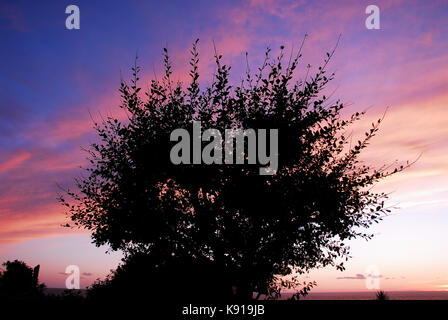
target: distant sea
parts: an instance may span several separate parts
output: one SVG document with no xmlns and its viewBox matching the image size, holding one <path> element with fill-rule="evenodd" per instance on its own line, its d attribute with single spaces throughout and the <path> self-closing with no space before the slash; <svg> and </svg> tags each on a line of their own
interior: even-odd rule
<svg viewBox="0 0 448 320">
<path fill-rule="evenodd" d="M 376 300 L 376 292 L 310 292 L 303 300 Z M 386 293 L 389 297 L 390 300 L 448 300 L 448 291 L 386 291 Z M 62 288 L 46 288 L 46 294 L 60 294 L 66 289 Z M 281 299 L 283 300 L 291 297 L 291 293 L 283 293 Z M 85 290 L 80 290 L 84 296 Z"/>
</svg>

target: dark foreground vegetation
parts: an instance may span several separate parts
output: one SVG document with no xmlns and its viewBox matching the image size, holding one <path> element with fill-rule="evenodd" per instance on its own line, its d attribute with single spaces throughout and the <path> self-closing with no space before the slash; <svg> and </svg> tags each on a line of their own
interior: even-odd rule
<svg viewBox="0 0 448 320">
<path fill-rule="evenodd" d="M 38 275 L 35 268 L 30 268 L 23 262 L 15 260 L 4 263 L 4 269 L 0 274 L 0 303 L 3 311 L 12 310 L 18 315 L 39 315 L 60 317 L 64 315 L 79 316 L 86 318 L 123 315 L 130 317 L 138 317 L 144 314 L 147 318 L 188 319 L 205 319 L 211 317 L 192 314 L 184 315 L 185 310 L 192 310 L 196 307 L 204 306 L 215 308 L 216 312 L 213 319 L 279 319 L 310 315 L 318 317 L 329 317 L 333 319 L 356 319 L 363 318 L 366 313 L 370 316 L 381 317 L 402 316 L 410 313 L 425 316 L 445 311 L 448 306 L 448 301 L 406 301 L 388 300 L 385 292 L 378 292 L 377 300 L 365 301 L 309 301 L 305 300 L 257 301 L 248 301 L 242 302 L 233 300 L 212 302 L 209 298 L 199 299 L 193 288 L 188 287 L 192 283 L 180 282 L 179 287 L 161 292 L 155 287 L 155 283 L 161 284 L 163 280 L 156 280 L 156 276 L 148 278 L 147 281 L 141 282 L 141 290 L 132 292 L 118 292 L 120 286 L 127 291 L 129 287 L 125 282 L 138 280 L 127 273 L 139 272 L 138 268 L 128 267 L 128 270 L 117 269 L 115 278 L 118 283 L 112 286 L 109 279 L 103 282 L 95 284 L 86 291 L 76 290 L 66 290 L 59 295 L 45 294 L 44 285 L 36 280 Z M 262 314 L 248 314 L 248 310 L 255 310 L 263 310 Z M 207 293 L 213 297 L 213 292 Z"/>
</svg>

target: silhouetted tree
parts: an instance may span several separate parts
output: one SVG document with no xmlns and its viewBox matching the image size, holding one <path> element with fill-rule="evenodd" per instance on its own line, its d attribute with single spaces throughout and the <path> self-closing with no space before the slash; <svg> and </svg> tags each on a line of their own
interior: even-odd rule
<svg viewBox="0 0 448 320">
<path fill-rule="evenodd" d="M 0 295 L 11 297 L 18 296 L 29 296 L 42 295 L 45 287 L 44 285 L 38 283 L 38 278 L 39 266 L 33 269 L 23 262 L 18 260 L 8 261 L 1 265 L 6 269 L 0 273 Z"/>
<path fill-rule="evenodd" d="M 376 293 L 376 300 L 381 301 L 389 300 L 389 296 L 385 293 L 386 292 L 381 290 L 377 292 Z"/>
<path fill-rule="evenodd" d="M 185 87 L 172 79 L 172 69 L 167 50 L 163 52 L 165 71 L 163 78 L 152 80 L 146 93 L 142 95 L 138 83 L 140 70 L 136 62 L 130 84 L 122 81 L 120 89 L 122 100 L 121 106 L 129 116 L 125 122 L 110 116 L 94 126 L 101 140 L 88 149 L 90 163 L 86 175 L 76 179 L 77 190 L 70 190 L 60 198 L 75 226 L 91 230 L 95 245 L 109 244 L 113 250 L 122 250 L 127 257 L 146 256 L 148 274 L 164 267 L 185 277 L 193 270 L 206 266 L 214 276 L 201 282 L 204 290 L 221 292 L 224 296 L 236 295 L 249 300 L 254 292 L 275 296 L 283 287 L 294 288 L 305 285 L 305 293 L 312 284 L 300 283 L 294 277 L 287 280 L 282 277 L 329 265 L 343 270 L 343 259 L 348 258 L 349 250 L 344 241 L 357 237 L 371 238 L 364 230 L 388 213 L 384 205 L 385 193 L 372 193 L 370 187 L 383 178 L 404 168 L 373 168 L 359 163 L 358 156 L 377 132 L 381 119 L 372 125 L 362 140 L 352 144 L 346 133 L 349 126 L 359 119 L 363 113 L 357 113 L 346 119 L 341 118 L 342 102 L 333 102 L 321 92 L 334 75 L 326 76 L 326 67 L 334 52 L 330 52 L 315 75 L 306 77 L 299 82 L 293 78 L 301 55 L 299 50 L 285 63 L 283 46 L 278 57 L 272 59 L 268 48 L 263 64 L 255 75 L 248 70 L 241 85 L 235 87 L 229 84 L 229 67 L 222 63 L 222 57 L 215 51 L 216 69 L 212 84 L 201 91 L 199 84 L 197 40 L 191 52 L 191 82 Z M 259 175 L 259 166 L 251 164 L 237 165 L 195 164 L 174 165 L 170 160 L 170 133 L 177 128 L 191 129 L 193 120 L 202 121 L 203 130 L 215 128 L 223 132 L 227 128 L 256 129 L 279 129 L 278 170 L 274 175 Z M 165 286 L 179 289 L 165 273 Z"/>
</svg>

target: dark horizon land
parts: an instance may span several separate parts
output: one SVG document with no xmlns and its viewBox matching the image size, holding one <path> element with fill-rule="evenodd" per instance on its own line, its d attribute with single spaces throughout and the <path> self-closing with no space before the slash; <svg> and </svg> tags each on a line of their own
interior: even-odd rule
<svg viewBox="0 0 448 320">
<path fill-rule="evenodd" d="M 304 305 L 327 312 L 352 307 L 401 310 L 435 309 L 448 301 L 448 108 L 448 5 L 446 1 L 391 0 L 385 1 L 239 0 L 223 2 L 143 1 L 77 2 L 5 0 L 0 4 L 0 83 L 0 302 L 96 306 L 106 303 L 172 304 L 175 318 L 210 317 L 223 317 L 213 306 L 226 303 L 238 305 L 237 314 L 261 317 L 258 302 L 276 314 L 286 315 Z"/>
</svg>

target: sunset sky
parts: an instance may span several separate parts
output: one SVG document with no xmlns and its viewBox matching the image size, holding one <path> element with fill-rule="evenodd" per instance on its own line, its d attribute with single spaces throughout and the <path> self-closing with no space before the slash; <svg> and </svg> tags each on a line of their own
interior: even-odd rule
<svg viewBox="0 0 448 320">
<path fill-rule="evenodd" d="M 309 35 L 304 48 L 299 73 L 309 62 L 315 70 L 342 35 L 337 51 L 327 70 L 337 72 L 328 89 L 348 105 L 345 115 L 367 109 L 365 120 L 354 128 L 355 134 L 381 116 L 389 108 L 380 132 L 362 158 L 372 165 L 419 159 L 412 167 L 376 186 L 374 190 L 390 192 L 389 204 L 397 207 L 389 217 L 371 229 L 376 236 L 370 241 L 358 240 L 351 243 L 353 257 L 344 272 L 328 269 L 310 272 L 309 279 L 318 281 L 317 291 L 366 291 L 365 277 L 368 266 L 376 266 L 380 272 L 381 288 L 385 290 L 448 290 L 448 4 L 447 0 L 435 1 L 354 0 L 350 1 L 273 1 L 268 0 L 232 1 L 22 1 L 1 0 L 0 8 L 0 262 L 19 258 L 31 265 L 41 264 L 40 280 L 50 287 L 65 287 L 65 267 L 72 264 L 80 266 L 82 287 L 104 276 L 120 262 L 120 253 L 105 253 L 108 248 L 97 248 L 92 244 L 88 233 L 60 227 L 67 222 L 63 209 L 56 200 L 59 185 L 71 188 L 74 178 L 82 172 L 79 167 L 86 164 L 86 154 L 80 150 L 96 139 L 89 112 L 95 120 L 106 114 L 123 115 L 118 107 L 120 75 L 127 79 L 137 51 L 142 69 L 142 86 L 161 71 L 161 49 L 167 46 L 172 57 L 177 80 L 187 79 L 189 50 L 193 41 L 199 37 L 201 83 L 207 85 L 213 74 L 213 40 L 225 63 L 232 64 L 232 76 L 237 82 L 245 70 L 245 51 L 249 52 L 250 65 L 255 71 L 268 45 L 276 53 L 282 44 L 289 50 L 298 47 L 305 33 Z M 80 7 L 80 30 L 67 30 L 65 8 L 72 3 Z M 380 9 L 380 30 L 367 30 L 365 7 L 375 3 Z"/>
</svg>

